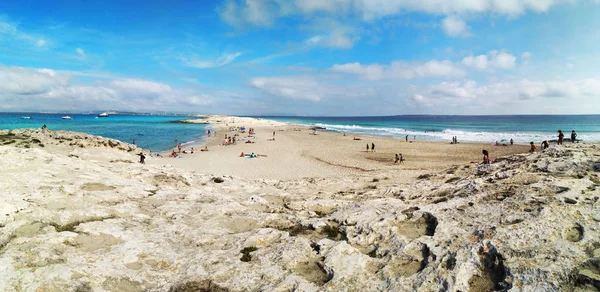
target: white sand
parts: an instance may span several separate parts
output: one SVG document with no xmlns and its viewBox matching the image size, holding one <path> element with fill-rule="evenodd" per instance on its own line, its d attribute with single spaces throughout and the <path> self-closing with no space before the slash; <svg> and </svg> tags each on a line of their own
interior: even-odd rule
<svg viewBox="0 0 600 292">
<path fill-rule="evenodd" d="M 491 158 L 528 151 L 528 146 L 519 145 L 500 147 L 474 143 L 462 143 L 455 145 L 442 142 L 431 142 L 417 141 L 413 143 L 406 143 L 404 139 L 400 139 L 364 136 L 327 132 L 318 132 L 315 136 L 309 127 L 253 118 L 211 116 L 197 121 L 202 123 L 209 122 L 212 129 L 217 131 L 217 135 L 208 141 L 209 152 L 197 151 L 206 145 L 189 145 L 183 148 L 188 151 L 194 146 L 195 154 L 181 154 L 181 158 L 148 159 L 151 164 L 168 164 L 178 168 L 193 170 L 222 175 L 231 175 L 248 178 L 263 178 L 292 179 L 304 177 L 320 177 L 327 178 L 354 175 L 394 175 L 412 179 L 422 173 L 449 166 L 481 161 L 482 157 L 481 151 L 485 148 L 490 152 Z M 230 131 L 231 127 L 239 127 L 254 128 L 256 133 L 253 137 L 248 137 L 248 131 L 244 133 Z M 222 146 L 225 135 L 230 136 L 236 135 L 237 145 Z M 393 165 L 395 153 L 402 153 L 406 161 L 400 165 Z M 251 159 L 239 157 L 242 152 L 246 154 L 254 153 L 268 156 Z M 366 143 L 376 143 L 376 152 L 366 152 Z M 248 139 L 256 143 L 245 144 Z M 268 141 L 274 137 L 276 141 Z M 356 142 L 355 137 L 362 140 Z"/>
</svg>

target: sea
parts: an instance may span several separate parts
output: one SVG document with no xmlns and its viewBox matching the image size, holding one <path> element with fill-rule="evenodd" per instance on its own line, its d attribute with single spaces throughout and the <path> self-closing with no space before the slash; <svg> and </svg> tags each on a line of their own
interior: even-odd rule
<svg viewBox="0 0 600 292">
<path fill-rule="evenodd" d="M 154 151 L 164 151 L 176 147 L 175 137 L 179 143 L 185 144 L 200 143 L 205 139 L 206 124 L 194 124 L 172 123 L 174 121 L 195 118 L 188 116 L 133 115 L 121 115 L 117 114 L 104 118 L 99 118 L 94 114 L 51 114 L 29 113 L 0 113 L 0 129 L 31 128 L 41 128 L 44 124 L 51 130 L 63 130 L 80 132 L 119 140 L 124 142 L 131 143 L 135 140 L 137 146 Z M 61 119 L 66 115 L 70 116 L 72 120 Z M 22 117 L 30 117 L 30 119 L 22 119 Z"/>
<path fill-rule="evenodd" d="M 528 143 L 533 141 L 537 144 L 545 140 L 556 140 L 558 135 L 557 131 L 562 130 L 568 139 L 572 130 L 576 131 L 578 139 L 588 142 L 600 142 L 600 115 L 513 115 L 491 116 L 459 116 L 419 115 L 406 115 L 404 116 L 353 117 L 300 117 L 278 116 L 261 116 L 260 118 L 270 119 L 280 121 L 322 127 L 328 131 L 345 132 L 350 134 L 384 136 L 405 139 L 408 134 L 410 140 L 446 141 L 451 142 L 453 137 L 457 137 L 457 141 L 488 143 L 492 144 L 496 142 L 505 143 L 512 139 L 517 143 Z"/>
<path fill-rule="evenodd" d="M 600 142 L 600 115 L 535 115 L 493 116 L 448 116 L 426 115 L 410 115 L 404 116 L 355 117 L 302 117 L 280 116 L 255 116 L 253 117 L 326 128 L 325 131 L 344 132 L 350 135 L 370 135 L 405 139 L 408 134 L 410 140 L 445 141 L 450 142 L 455 135 L 459 142 L 505 143 L 512 139 L 517 143 L 525 144 L 532 141 L 538 144 L 544 140 L 555 140 L 559 129 L 563 131 L 568 139 L 572 130 L 576 130 L 578 139 L 588 142 Z M 195 118 L 190 116 L 134 115 L 111 115 L 107 118 L 97 118 L 95 114 L 68 114 L 73 120 L 62 120 L 66 114 L 17 113 L 0 113 L 0 129 L 31 128 L 41 128 L 45 123 L 50 130 L 64 130 L 81 132 L 115 139 L 130 143 L 135 139 L 136 145 L 154 151 L 163 151 L 171 149 L 176 146 L 175 139 L 182 144 L 202 143 L 207 137 L 206 132 L 208 125 L 175 123 L 173 121 Z M 21 119 L 26 116 L 32 119 Z"/>
</svg>

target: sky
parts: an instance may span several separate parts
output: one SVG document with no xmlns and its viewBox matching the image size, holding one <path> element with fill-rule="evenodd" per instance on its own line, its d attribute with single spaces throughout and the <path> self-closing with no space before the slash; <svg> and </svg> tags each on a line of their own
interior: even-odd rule
<svg viewBox="0 0 600 292">
<path fill-rule="evenodd" d="M 252 115 L 368 116 L 415 114 L 479 115 L 524 114 L 600 114 L 600 0 L 333 0 L 115 1 L 74 0 L 66 1 L 3 0 L 0 4 L 0 112 L 31 111 L 77 112 L 115 110 L 125 111 Z"/>
</svg>

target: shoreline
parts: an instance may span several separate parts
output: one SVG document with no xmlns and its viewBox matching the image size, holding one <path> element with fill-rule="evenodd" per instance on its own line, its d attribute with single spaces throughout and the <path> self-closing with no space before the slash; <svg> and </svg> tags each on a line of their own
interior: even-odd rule
<svg viewBox="0 0 600 292">
<path fill-rule="evenodd" d="M 179 154 L 181 158 L 168 158 L 172 150 L 160 153 L 164 156 L 158 160 L 152 159 L 150 163 L 165 164 L 184 169 L 206 172 L 218 175 L 233 175 L 246 178 L 259 179 L 291 179 L 305 177 L 342 177 L 350 175 L 378 175 L 389 172 L 402 176 L 407 180 L 411 180 L 420 174 L 443 167 L 447 167 L 467 163 L 480 163 L 482 148 L 490 151 L 493 159 L 512 154 L 528 152 L 528 145 L 494 146 L 478 143 L 466 143 L 453 144 L 441 141 L 411 141 L 407 143 L 403 139 L 375 136 L 345 134 L 318 130 L 314 136 L 309 126 L 263 119 L 227 116 L 208 116 L 197 121 L 209 124 L 208 128 L 213 134 L 204 141 L 187 145 L 182 149 L 189 152 L 191 147 L 195 150 L 194 154 Z M 222 146 L 225 135 L 230 136 L 236 135 L 237 145 Z M 251 136 L 231 129 L 240 127 L 255 128 L 255 135 Z M 241 153 L 248 154 L 254 153 L 268 156 L 254 159 L 245 159 L 240 157 Z M 394 165 L 394 154 L 402 153 L 405 160 L 402 164 Z M 376 144 L 376 152 L 365 152 L 367 142 Z M 204 146 L 208 146 L 209 152 L 201 152 Z M 255 143 L 244 143 L 249 140 Z"/>
</svg>

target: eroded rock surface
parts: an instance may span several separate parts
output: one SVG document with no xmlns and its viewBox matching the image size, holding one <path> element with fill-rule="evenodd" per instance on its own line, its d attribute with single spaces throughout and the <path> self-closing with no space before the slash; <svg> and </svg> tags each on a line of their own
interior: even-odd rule
<svg viewBox="0 0 600 292">
<path fill-rule="evenodd" d="M 599 182 L 598 164 L 600 151 L 595 145 L 578 144 L 552 147 L 544 152 L 503 158 L 489 167 L 459 167 L 425 175 L 411 184 L 390 179 L 374 182 L 372 177 L 364 176 L 344 179 L 248 180 L 228 177 L 217 184 L 213 175 L 182 171 L 171 167 L 134 164 L 130 146 L 107 141 L 64 134 L 75 145 L 101 145 L 93 156 L 73 156 L 72 150 L 52 153 L 45 147 L 0 146 L 0 291 L 385 291 L 483 291 L 512 289 L 516 291 L 565 291 L 598 289 L 600 281 Z"/>
</svg>

